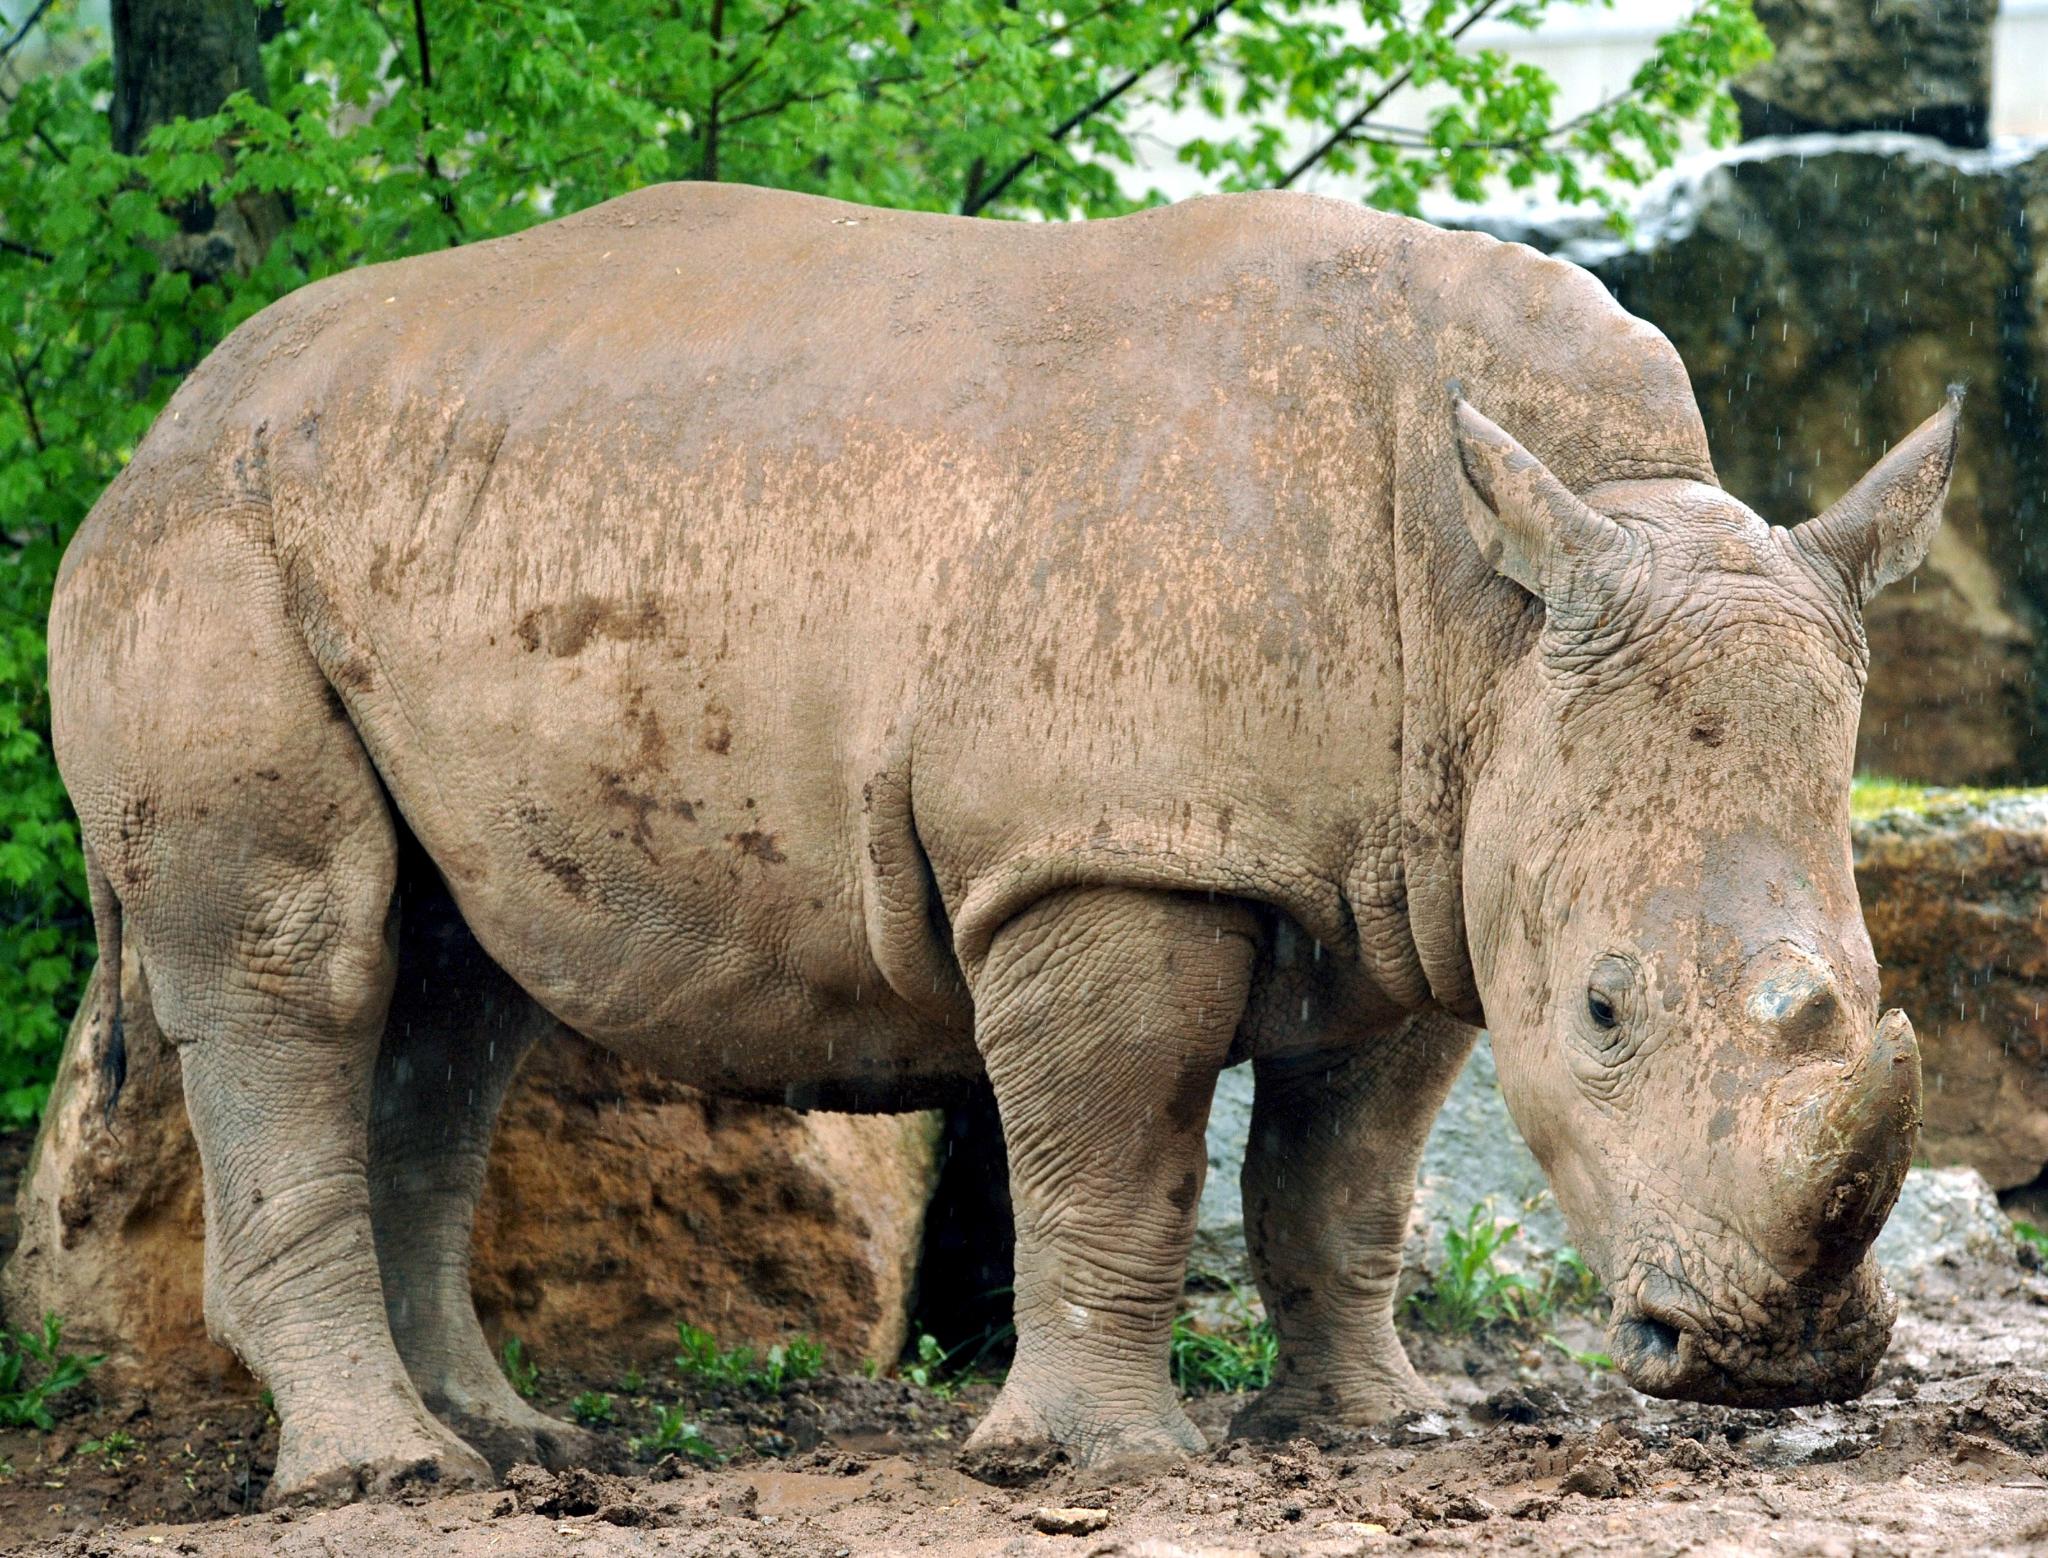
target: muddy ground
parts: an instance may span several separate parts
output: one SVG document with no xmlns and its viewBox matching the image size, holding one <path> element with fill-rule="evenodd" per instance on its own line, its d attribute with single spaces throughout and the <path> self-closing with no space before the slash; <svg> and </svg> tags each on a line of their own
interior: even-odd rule
<svg viewBox="0 0 2048 1558">
<path fill-rule="evenodd" d="M 959 1447 L 995 1387 L 978 1380 L 948 1398 L 894 1379 L 825 1376 L 765 1397 L 731 1388 L 682 1396 L 724 1463 L 632 1462 L 623 1441 L 677 1395 L 673 1383 L 542 1378 L 541 1402 L 558 1411 L 583 1388 L 611 1391 L 620 1420 L 620 1459 L 614 1470 L 556 1475 L 525 1467 L 500 1491 L 265 1514 L 255 1510 L 276 1444 L 276 1422 L 248 1395 L 184 1405 L 85 1392 L 54 1433 L 0 1432 L 0 1551 L 80 1558 L 90 1555 L 588 1554 L 851 1555 L 887 1554 L 1290 1555 L 1447 1551 L 1886 1554 L 2048 1552 L 2048 1279 L 2014 1259 L 1929 1271 L 1908 1295 L 1892 1351 L 1870 1395 L 1848 1406 L 1767 1413 L 1655 1403 L 1576 1363 L 1535 1333 L 1498 1329 L 1474 1339 L 1410 1338 L 1418 1362 L 1447 1396 L 1447 1410 L 1329 1445 L 1226 1445 L 1176 1472 L 1118 1484 L 1060 1467 L 997 1486 Z M 1241 1398 L 1217 1393 L 1192 1403 L 1195 1418 L 1216 1438 Z M 1592 1319 L 1554 1317 L 1546 1327 L 1581 1352 L 1598 1345 Z"/>
</svg>

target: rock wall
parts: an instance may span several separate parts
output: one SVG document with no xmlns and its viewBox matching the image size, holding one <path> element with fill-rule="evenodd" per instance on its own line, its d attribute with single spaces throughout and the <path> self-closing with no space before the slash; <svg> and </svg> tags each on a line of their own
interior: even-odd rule
<svg viewBox="0 0 2048 1558">
<path fill-rule="evenodd" d="M 846 1362 L 894 1359 L 905 1342 L 926 1207 L 936 1176 L 938 1116 L 849 1117 L 719 1101 L 636 1070 L 562 1032 L 529 1056 L 505 1108 L 477 1224 L 472 1274 L 480 1315 L 494 1342 L 516 1333 L 542 1364 L 611 1375 L 629 1364 L 659 1365 L 674 1353 L 677 1320 L 703 1325 L 728 1344 L 765 1345 L 801 1330 Z M 131 975 L 124 992 L 130 1070 L 113 1135 L 98 1121 L 100 1091 L 73 1034 L 18 1202 L 19 1244 L 0 1275 L 0 1314 L 17 1324 L 50 1310 L 64 1315 L 72 1342 L 108 1352 L 114 1373 L 145 1379 L 153 1389 L 211 1389 L 245 1380 L 237 1364 L 205 1338 L 201 1307 L 202 1181 L 184 1110 L 177 1059 L 156 1032 L 143 985 Z"/>
<path fill-rule="evenodd" d="M 1867 923 L 1881 964 L 1884 1000 L 1912 1016 L 1923 1056 L 1925 1111 L 1921 1152 L 1932 1163 L 1970 1165 L 2001 1191 L 2029 1184 L 2048 1166 L 2048 821 L 2048 793 L 2037 792 L 1981 801 L 1938 799 L 1882 815 L 1855 828 L 1856 869 Z"/>
<path fill-rule="evenodd" d="M 1861 770 L 1930 783 L 1992 783 L 2047 778 L 2048 529 L 2048 402 L 2048 145 L 1962 152 L 1918 135 L 1863 133 L 1754 141 L 1675 178 L 1645 204 L 1627 241 L 1587 222 L 1479 224 L 1571 258 L 1598 273 L 1622 303 L 1669 335 L 1691 372 L 1722 483 L 1775 523 L 1796 523 L 1831 503 L 1893 442 L 1939 406 L 1947 383 L 1969 386 L 1960 455 L 1945 524 L 1923 569 L 1878 597 L 1867 620 L 1873 658 L 1857 757 Z"/>
<path fill-rule="evenodd" d="M 1992 84 L 1992 50 L 1998 0 L 1755 0 L 1754 11 L 1775 45 L 1775 58 L 1746 74 L 1733 88 L 1746 137 L 1820 130 L 1895 129 L 1933 136 L 1961 146 L 1986 144 Z"/>
</svg>

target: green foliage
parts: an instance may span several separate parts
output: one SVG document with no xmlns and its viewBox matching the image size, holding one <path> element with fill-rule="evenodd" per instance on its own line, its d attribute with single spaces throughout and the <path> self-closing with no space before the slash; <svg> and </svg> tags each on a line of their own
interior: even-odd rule
<svg viewBox="0 0 2048 1558">
<path fill-rule="evenodd" d="M 279 296 L 334 271 L 506 234 L 660 180 L 704 177 L 791 188 L 889 206 L 1048 218 L 1115 215 L 1154 198 L 1134 166 L 1139 126 L 1191 125 L 1174 154 L 1220 188 L 1296 183 L 1316 168 L 1347 176 L 1370 202 L 1410 211 L 1430 189 L 1469 199 L 1493 178 L 1615 206 L 1594 176 L 1635 182 L 1671 159 L 1682 124 L 1703 119 L 1717 138 L 1733 124 L 1722 81 L 1766 49 L 1746 0 L 1704 0 L 1619 95 L 1583 116 L 1560 119 L 1550 77 L 1462 39 L 1479 15 L 1532 28 L 1552 6 L 1608 0 L 1352 0 L 1155 0 L 1074 7 L 1037 0 L 570 0 L 555 4 L 284 0 L 263 56 L 270 101 L 239 93 L 208 118 L 158 127 L 133 157 L 111 149 L 109 56 L 91 51 L 74 0 L 59 0 L 41 19 L 56 56 L 88 62 L 25 81 L 0 113 L 0 476 L 0 1122 L 35 1117 L 92 958 L 77 832 L 51 761 L 42 630 L 61 549 L 181 380 L 225 334 Z M 268 205 L 290 212 L 283 237 L 233 263 L 182 255 L 179 211 Z M 1416 125 L 1386 123 L 1384 98 L 1399 84 L 1432 89 L 1436 103 Z"/>
<path fill-rule="evenodd" d="M 2029 793 L 2026 789 L 1961 786 L 1931 786 L 1861 774 L 1852 782 L 1851 813 L 1854 820 L 1869 821 L 1887 812 L 1902 810 L 1924 815 L 1936 815 Z"/>
<path fill-rule="evenodd" d="M 655 1424 L 649 1433 L 630 1439 L 629 1446 L 634 1456 L 651 1462 L 669 1454 L 677 1454 L 708 1464 L 715 1464 L 723 1459 L 721 1452 L 702 1435 L 697 1425 L 688 1419 L 681 1406 L 666 1406 L 657 1409 Z"/>
<path fill-rule="evenodd" d="M 2033 1248 L 2044 1256 L 2048 1256 L 2048 1232 L 2028 1221 L 2018 1218 L 2013 1218 L 2010 1223 L 2018 1241 Z"/>
<path fill-rule="evenodd" d="M 589 1427 L 598 1427 L 611 1424 L 615 1419 L 615 1412 L 612 1396 L 592 1390 L 580 1393 L 569 1403 L 569 1411 L 575 1421 Z"/>
<path fill-rule="evenodd" d="M 539 1369 L 529 1356 L 522 1340 L 515 1336 L 507 1336 L 501 1347 L 500 1360 L 503 1371 L 516 1393 L 523 1398 L 531 1399 L 538 1391 Z"/>
<path fill-rule="evenodd" d="M 806 1336 L 796 1335 L 757 1356 L 750 1348 L 721 1349 L 711 1333 L 686 1322 L 678 1322 L 680 1349 L 674 1365 L 684 1379 L 705 1387 L 739 1389 L 755 1395 L 776 1395 L 787 1385 L 813 1378 L 823 1369 L 824 1357 L 822 1346 Z"/>
<path fill-rule="evenodd" d="M 1472 1206 L 1463 1225 L 1445 1229 L 1445 1257 L 1428 1287 L 1410 1297 L 1411 1315 L 1421 1326 L 1446 1334 L 1468 1334 L 1498 1323 L 1522 1321 L 1532 1316 L 1540 1305 L 1541 1293 L 1524 1275 L 1501 1268 L 1497 1258 L 1519 1233 L 1519 1224 L 1497 1220 L 1485 1204 Z"/>
<path fill-rule="evenodd" d="M 1185 1315 L 1176 1318 L 1172 1331 L 1170 1357 L 1171 1376 L 1178 1390 L 1190 1395 L 1217 1392 L 1243 1392 L 1263 1389 L 1271 1380 L 1277 1356 L 1277 1337 L 1270 1320 L 1254 1313 L 1246 1295 L 1236 1294 L 1237 1322 L 1227 1330 L 1198 1327 Z"/>
<path fill-rule="evenodd" d="M 137 1441 L 126 1432 L 117 1430 L 103 1437 L 85 1440 L 78 1447 L 79 1453 L 99 1457 L 109 1469 L 118 1470 L 137 1449 Z"/>
<path fill-rule="evenodd" d="M 16 1333 L 0 1327 L 0 1427 L 52 1429 L 55 1420 L 50 1404 L 54 1398 L 78 1387 L 104 1360 L 103 1355 L 82 1356 L 61 1350 L 62 1322 L 56 1315 L 45 1315 L 40 1330 L 28 1329 Z"/>
</svg>

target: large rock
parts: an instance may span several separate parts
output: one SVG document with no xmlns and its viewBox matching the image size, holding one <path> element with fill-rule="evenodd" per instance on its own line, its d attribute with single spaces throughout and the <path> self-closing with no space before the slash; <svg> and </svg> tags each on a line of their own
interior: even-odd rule
<svg viewBox="0 0 2048 1558">
<path fill-rule="evenodd" d="M 936 1115 L 855 1118 L 717 1101 L 630 1067 L 562 1032 L 528 1058 L 506 1107 L 479 1216 L 472 1274 L 480 1313 L 493 1340 L 515 1333 L 544 1364 L 610 1375 L 630 1364 L 657 1364 L 673 1353 L 678 1319 L 704 1326 L 725 1342 L 762 1344 L 806 1331 L 842 1360 L 893 1359 L 904 1343 L 926 1205 L 936 1174 Z M 113 1372 L 146 1380 L 153 1389 L 205 1389 L 241 1379 L 237 1365 L 205 1338 L 201 1309 L 201 1183 L 174 1055 L 157 1035 L 144 988 L 131 976 L 124 993 L 130 1067 L 114 1137 L 98 1121 L 99 1086 L 70 1043 L 18 1203 L 20 1243 L 0 1275 L 0 1312 L 17 1325 L 48 1310 L 65 1315 L 71 1340 L 109 1353 Z"/>
<path fill-rule="evenodd" d="M 1923 1055 L 1925 1115 L 1920 1151 L 1931 1163 L 1973 1166 L 1998 1190 L 2028 1184 L 2048 1165 L 2048 815 L 2048 792 L 1981 800 L 1931 796 L 1856 826 L 1856 870 L 1867 923 L 1881 964 L 1884 999 L 1912 1016 Z"/>
<path fill-rule="evenodd" d="M 1986 145 L 1991 103 L 1993 38 L 1998 0 L 1755 0 L 1755 13 L 1776 47 L 1773 59 L 1743 75 L 1733 86 L 1745 137 L 1817 130 L 1904 129 L 1964 146 Z"/>
<path fill-rule="evenodd" d="M 1967 1167 L 1915 1168 L 1908 1174 L 1898 1202 L 1875 1244 L 1875 1255 L 1893 1285 L 1906 1288 L 1934 1269 L 1958 1269 L 1986 1263 L 2011 1264 L 2015 1262 L 2014 1233 L 1994 1194 L 1982 1175 Z"/>
<path fill-rule="evenodd" d="M 1722 482 L 1775 523 L 1797 523 L 1832 502 L 1896 439 L 1934 410 L 1951 381 L 1969 386 L 1959 462 L 1941 535 L 1916 577 L 1877 596 L 1867 622 L 1873 660 L 1857 755 L 1862 770 L 1937 784 L 2013 782 L 2048 776 L 2048 641 L 2039 630 L 2048 604 L 2048 548 L 2037 543 L 2048 514 L 2048 247 L 2048 149 L 2006 145 L 1992 152 L 1960 152 L 1919 136 L 1874 133 L 1755 142 L 1676 177 L 1644 206 L 1627 241 L 1579 223 L 1481 223 L 1590 266 L 1629 309 L 1658 325 L 1674 342 L 1692 374 Z"/>
</svg>

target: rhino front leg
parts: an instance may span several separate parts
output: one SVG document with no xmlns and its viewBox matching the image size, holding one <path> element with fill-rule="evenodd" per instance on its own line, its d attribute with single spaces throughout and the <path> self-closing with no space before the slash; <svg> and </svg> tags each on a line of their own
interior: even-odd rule
<svg viewBox="0 0 2048 1558">
<path fill-rule="evenodd" d="M 404 899 L 399 977 L 372 1093 L 369 1169 L 372 1214 L 386 1310 L 399 1355 L 428 1409 L 482 1453 L 499 1475 L 523 1460 L 558 1468 L 606 1459 L 601 1438 L 535 1410 L 513 1391 L 483 1335 L 470 1290 L 472 1229 L 499 1110 L 523 1055 L 554 1021 L 482 953 L 443 890 L 422 888 Z"/>
<path fill-rule="evenodd" d="M 1439 1013 L 1412 1017 L 1394 1032 L 1338 1054 L 1255 1062 L 1254 1112 L 1243 1176 L 1246 1234 L 1257 1284 L 1278 1335 L 1279 1351 L 1273 1383 L 1233 1419 L 1232 1436 L 1275 1438 L 1312 1437 L 1381 1422 L 1405 1410 L 1440 1404 L 1434 1392 L 1417 1376 L 1394 1329 L 1394 1306 L 1418 1163 L 1430 1128 L 1478 1032 Z"/>
<path fill-rule="evenodd" d="M 1177 1459 L 1205 1447 L 1169 1380 L 1169 1347 L 1205 1164 L 1204 1133 L 1213 1088 L 1243 1011 L 1255 955 L 1257 922 L 1243 905 L 1188 895 L 1101 889 L 1065 893 L 1035 905 L 999 932 L 976 984 L 977 1034 L 1003 1122 L 1016 1222 L 1015 1362 L 996 1402 L 969 1442 L 969 1450 L 1060 1447 L 1079 1465 L 1098 1468 Z"/>
</svg>

